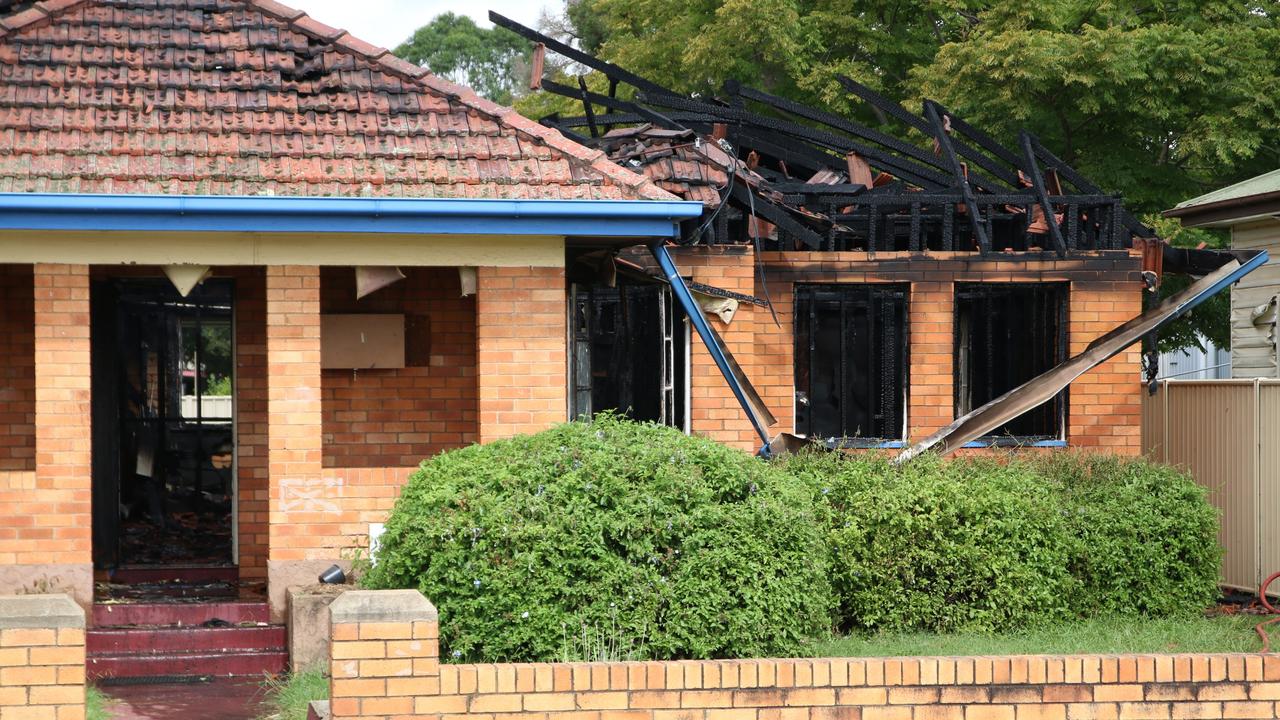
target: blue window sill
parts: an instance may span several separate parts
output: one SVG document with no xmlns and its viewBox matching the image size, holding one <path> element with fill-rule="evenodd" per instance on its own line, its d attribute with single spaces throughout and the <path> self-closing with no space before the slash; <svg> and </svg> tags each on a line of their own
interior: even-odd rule
<svg viewBox="0 0 1280 720">
<path fill-rule="evenodd" d="M 972 441 L 961 447 L 965 448 L 1065 448 L 1069 446 L 1066 440 L 1049 440 L 1021 441 L 1016 438 L 1003 438 L 997 439 L 991 438 Z"/>
</svg>

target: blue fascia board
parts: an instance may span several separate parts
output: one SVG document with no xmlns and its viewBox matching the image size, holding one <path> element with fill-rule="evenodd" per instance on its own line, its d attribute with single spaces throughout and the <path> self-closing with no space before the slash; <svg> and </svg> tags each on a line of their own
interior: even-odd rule
<svg viewBox="0 0 1280 720">
<path fill-rule="evenodd" d="M 60 231 L 351 233 L 431 234 L 450 235 L 539 235 L 608 238 L 671 238 L 679 235 L 679 222 L 701 216 L 702 203 L 681 201 L 448 199 L 262 196 L 192 196 L 0 193 L 0 229 Z"/>
</svg>

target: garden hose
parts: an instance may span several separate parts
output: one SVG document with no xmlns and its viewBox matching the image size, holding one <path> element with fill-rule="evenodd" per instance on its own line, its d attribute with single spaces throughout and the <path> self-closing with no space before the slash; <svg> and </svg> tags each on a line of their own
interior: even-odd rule
<svg viewBox="0 0 1280 720">
<path fill-rule="evenodd" d="M 1274 572 L 1259 586 L 1259 601 L 1268 613 L 1276 617 L 1262 622 L 1254 627 L 1262 642 L 1261 652 L 1266 653 L 1270 652 L 1269 643 L 1269 636 L 1267 632 L 1267 626 L 1280 622 L 1280 611 L 1269 602 L 1267 595 L 1267 589 L 1271 583 L 1280 577 L 1280 572 Z"/>
</svg>

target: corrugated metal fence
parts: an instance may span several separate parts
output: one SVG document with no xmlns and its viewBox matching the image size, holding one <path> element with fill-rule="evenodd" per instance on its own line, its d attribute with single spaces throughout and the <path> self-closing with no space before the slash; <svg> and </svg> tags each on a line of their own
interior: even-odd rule
<svg viewBox="0 0 1280 720">
<path fill-rule="evenodd" d="M 1142 437 L 1144 450 L 1150 459 L 1184 468 L 1209 489 L 1212 502 L 1222 511 L 1220 539 L 1225 551 L 1221 576 L 1225 586 L 1254 591 L 1266 575 L 1280 570 L 1280 380 L 1215 380 L 1193 381 L 1168 380 L 1159 382 L 1156 395 L 1144 395 Z"/>
</svg>

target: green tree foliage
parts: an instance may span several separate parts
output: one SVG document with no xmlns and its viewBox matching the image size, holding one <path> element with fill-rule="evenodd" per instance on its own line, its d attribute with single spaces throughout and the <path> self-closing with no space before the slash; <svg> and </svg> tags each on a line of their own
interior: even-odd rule
<svg viewBox="0 0 1280 720">
<path fill-rule="evenodd" d="M 394 54 L 407 61 L 429 68 L 432 72 L 473 89 L 481 95 L 500 104 L 509 105 L 520 88 L 527 84 L 530 45 L 520 37 L 502 28 L 481 28 L 468 16 L 445 13 L 434 18 L 429 24 L 418 29 L 409 40 L 394 49 Z"/>
</svg>

